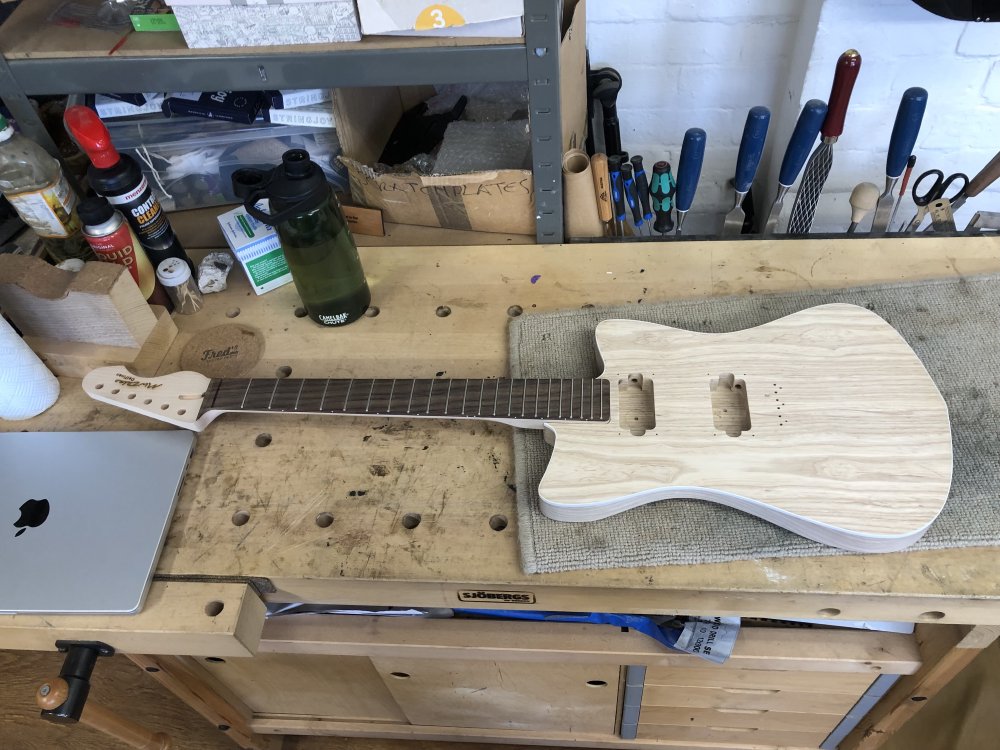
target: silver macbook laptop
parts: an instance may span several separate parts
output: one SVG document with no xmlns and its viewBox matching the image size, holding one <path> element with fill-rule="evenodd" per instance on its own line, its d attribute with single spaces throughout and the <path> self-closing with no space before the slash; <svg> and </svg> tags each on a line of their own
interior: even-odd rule
<svg viewBox="0 0 1000 750">
<path fill-rule="evenodd" d="M 135 613 L 141 608 L 167 532 L 194 442 L 194 432 L 177 431 L 89 432 L 32 432 L 0 433 L 0 613 Z"/>
</svg>

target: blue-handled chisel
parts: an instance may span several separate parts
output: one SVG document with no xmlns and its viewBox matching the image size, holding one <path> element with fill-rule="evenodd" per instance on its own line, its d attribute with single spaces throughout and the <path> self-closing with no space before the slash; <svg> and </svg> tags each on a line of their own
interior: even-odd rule
<svg viewBox="0 0 1000 750">
<path fill-rule="evenodd" d="M 821 100 L 811 99 L 804 105 L 788 143 L 780 168 L 778 189 L 763 229 L 763 235 L 770 235 L 774 233 L 783 208 L 783 202 L 787 193 L 797 178 L 815 142 L 827 113 L 827 104 Z"/>
<path fill-rule="evenodd" d="M 739 148 L 734 182 L 735 186 L 735 206 L 725 215 L 721 234 L 732 235 L 741 233 L 745 218 L 742 203 L 753 182 L 763 151 L 770 119 L 770 110 L 762 106 L 754 106 L 748 113 Z"/>
<path fill-rule="evenodd" d="M 886 232 L 896 197 L 894 189 L 903 173 L 916 141 L 928 100 L 928 91 L 919 87 L 911 87 L 904 92 L 898 110 L 891 136 L 887 158 L 885 189 L 879 198 L 871 230 L 873 232 Z"/>
<path fill-rule="evenodd" d="M 677 212 L 675 234 L 682 234 L 682 227 L 687 211 L 691 208 L 702 168 L 707 137 L 705 131 L 700 128 L 691 128 L 686 131 L 682 145 L 676 179 L 675 205 Z"/>
</svg>

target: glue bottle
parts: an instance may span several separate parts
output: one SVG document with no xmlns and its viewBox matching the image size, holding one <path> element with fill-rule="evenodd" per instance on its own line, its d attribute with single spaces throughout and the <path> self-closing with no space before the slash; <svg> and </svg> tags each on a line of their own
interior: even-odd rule
<svg viewBox="0 0 1000 750">
<path fill-rule="evenodd" d="M 17 133 L 4 117 L 0 115 L 0 189 L 23 221 L 40 237 L 49 255 L 56 263 L 73 257 L 92 261 L 93 256 L 81 233 L 81 225 L 76 213 L 77 195 L 64 176 L 59 162 L 33 141 Z"/>
<path fill-rule="evenodd" d="M 78 105 L 67 108 L 64 115 L 64 124 L 69 134 L 92 161 L 87 173 L 90 186 L 124 214 L 155 267 L 168 258 L 178 258 L 185 261 L 193 272 L 194 266 L 174 232 L 159 202 L 153 194 L 137 162 L 128 155 L 119 154 L 112 144 L 109 132 L 95 112 L 87 107 Z"/>
</svg>

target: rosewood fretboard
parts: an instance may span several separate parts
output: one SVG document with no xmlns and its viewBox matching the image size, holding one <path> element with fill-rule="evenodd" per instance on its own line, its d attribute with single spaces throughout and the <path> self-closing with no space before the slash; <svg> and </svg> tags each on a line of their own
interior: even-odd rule
<svg viewBox="0 0 1000 750">
<path fill-rule="evenodd" d="M 595 379 L 304 379 L 241 379 L 228 378 L 211 380 L 201 410 L 314 413 L 455 418 L 510 419 L 557 421 L 606 421 L 610 417 L 610 381 Z"/>
</svg>

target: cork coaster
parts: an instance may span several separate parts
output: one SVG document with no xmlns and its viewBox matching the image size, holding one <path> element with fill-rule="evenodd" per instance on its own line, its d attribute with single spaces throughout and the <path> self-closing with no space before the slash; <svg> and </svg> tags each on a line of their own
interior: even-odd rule
<svg viewBox="0 0 1000 750">
<path fill-rule="evenodd" d="M 247 374 L 260 359 L 264 349 L 264 338 L 261 332 L 253 328 L 237 324 L 226 324 L 206 330 L 194 336 L 186 345 L 181 354 L 180 364 L 183 370 L 196 371 L 208 377 L 235 377 Z"/>
</svg>

